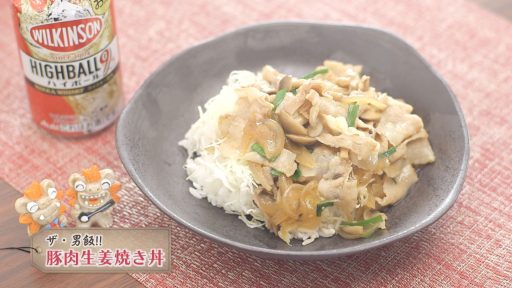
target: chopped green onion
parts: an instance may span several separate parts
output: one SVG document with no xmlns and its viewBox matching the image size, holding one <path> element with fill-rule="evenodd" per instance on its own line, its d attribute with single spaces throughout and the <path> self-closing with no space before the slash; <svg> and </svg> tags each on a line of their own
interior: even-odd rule
<svg viewBox="0 0 512 288">
<path fill-rule="evenodd" d="M 317 206 L 316 211 L 316 215 L 319 217 L 324 209 L 328 207 L 329 207 L 333 206 L 335 201 L 333 200 L 329 200 L 331 201 L 323 201 L 318 203 Z"/>
<path fill-rule="evenodd" d="M 253 145 L 252 143 L 251 150 L 255 152 L 261 156 L 265 158 L 266 158 L 265 152 L 263 148 L 260 144 L 256 143 L 254 143 Z"/>
<path fill-rule="evenodd" d="M 297 88 L 290 90 L 291 93 L 295 95 L 297 94 Z"/>
<path fill-rule="evenodd" d="M 365 232 L 361 235 L 361 238 L 368 238 L 373 235 L 376 230 L 377 230 L 378 226 L 376 225 L 375 225 L 371 227 Z"/>
<path fill-rule="evenodd" d="M 352 226 L 363 226 L 363 227 L 368 225 L 382 222 L 384 220 L 381 215 L 377 215 L 377 216 L 363 220 L 359 221 L 346 222 L 342 222 L 341 225 Z"/>
<path fill-rule="evenodd" d="M 302 176 L 301 170 L 298 168 L 297 168 L 292 176 L 292 178 L 295 182 L 296 181 Z"/>
<path fill-rule="evenodd" d="M 275 98 L 273 102 L 273 110 L 274 112 L 277 108 L 282 102 L 283 101 L 287 91 L 286 89 L 280 89 L 276 94 Z"/>
<path fill-rule="evenodd" d="M 396 152 L 396 147 L 392 147 L 390 148 L 384 152 L 380 153 L 379 155 L 380 157 L 384 157 L 388 158 Z"/>
<path fill-rule="evenodd" d="M 321 68 L 323 69 L 319 69 L 312 72 L 303 76 L 302 79 L 311 79 L 315 77 L 317 75 L 324 74 L 328 73 L 328 68 Z"/>
<path fill-rule="evenodd" d="M 277 177 L 282 175 L 283 173 L 273 168 L 272 167 L 271 172 L 272 175 Z"/>
<path fill-rule="evenodd" d="M 359 105 L 356 103 L 352 103 L 348 105 L 347 121 L 348 127 L 355 127 L 355 123 L 358 116 Z"/>
</svg>

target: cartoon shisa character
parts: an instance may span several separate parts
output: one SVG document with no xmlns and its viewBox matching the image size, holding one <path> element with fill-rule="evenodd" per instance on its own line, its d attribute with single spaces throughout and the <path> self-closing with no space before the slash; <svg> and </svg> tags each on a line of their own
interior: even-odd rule
<svg viewBox="0 0 512 288">
<path fill-rule="evenodd" d="M 73 173 L 69 178 L 69 184 L 71 187 L 67 193 L 73 200 L 70 201 L 70 206 L 72 207 L 71 216 L 76 219 L 76 227 L 81 228 L 85 228 L 97 226 L 105 228 L 112 226 L 113 221 L 112 214 L 112 206 L 121 200 L 117 193 L 121 188 L 121 184 L 116 180 L 113 170 L 109 169 L 100 169 L 95 165 L 88 169 L 83 169 L 81 173 Z"/>
<path fill-rule="evenodd" d="M 55 184 L 52 180 L 45 179 L 39 183 L 34 181 L 24 192 L 22 197 L 17 199 L 15 203 L 15 210 L 20 214 L 19 223 L 27 225 L 27 231 L 30 236 L 42 229 L 47 229 L 64 227 L 67 222 L 65 215 L 66 207 L 62 205 L 61 200 L 64 194 L 56 189 Z"/>
</svg>

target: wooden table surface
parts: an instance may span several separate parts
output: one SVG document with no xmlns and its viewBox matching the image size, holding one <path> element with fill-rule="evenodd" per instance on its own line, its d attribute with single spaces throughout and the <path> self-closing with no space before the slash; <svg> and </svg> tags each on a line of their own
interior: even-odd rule
<svg viewBox="0 0 512 288">
<path fill-rule="evenodd" d="M 29 254 L 16 250 L 0 250 L 0 287 L 91 287 L 135 287 L 143 286 L 128 274 L 46 274 L 39 271 L 31 265 L 31 259 Z M 10 247 L 29 246 L 29 239 L 26 232 L 26 226 L 18 223 L 19 214 L 14 209 L 14 203 L 22 194 L 0 179 L 0 194 L 2 197 L 0 204 L 0 247 Z"/>
<path fill-rule="evenodd" d="M 478 4 L 485 9 L 489 10 L 511 21 L 512 21 L 512 0 L 470 0 Z"/>
<path fill-rule="evenodd" d="M 88 287 L 132 287 L 141 286 L 141 284 L 127 274 L 44 274 L 31 265 L 29 254 L 14 250 L 1 250 L 0 255 L 0 287 L 73 287 L 82 286 L 77 283 L 83 284 Z M 19 246 L 29 246 L 29 241 L 26 232 L 25 226 L 18 223 L 18 215 L 15 211 L 13 206 L 15 201 L 20 195 L 20 193 L 0 179 L 0 194 L 3 198 L 0 207 L 0 225 L 1 229 L 0 238 L 0 247 Z M 507 19 L 512 21 L 512 0 L 471 0 L 482 7 L 491 11 Z"/>
</svg>

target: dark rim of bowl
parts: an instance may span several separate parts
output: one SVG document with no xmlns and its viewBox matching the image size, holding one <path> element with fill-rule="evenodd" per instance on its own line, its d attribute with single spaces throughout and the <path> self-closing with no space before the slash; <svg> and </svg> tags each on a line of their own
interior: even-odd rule
<svg viewBox="0 0 512 288">
<path fill-rule="evenodd" d="M 134 94 L 125 108 L 121 115 L 116 128 L 116 147 L 122 163 L 128 173 L 136 184 L 153 203 L 163 212 L 184 226 L 201 235 L 217 242 L 231 246 L 235 248 L 256 254 L 264 254 L 268 256 L 285 256 L 298 259 L 309 258 L 327 258 L 343 256 L 358 253 L 370 249 L 380 247 L 411 235 L 431 225 L 445 214 L 454 204 L 461 191 L 467 171 L 469 156 L 469 137 L 466 122 L 458 101 L 448 84 L 412 46 L 393 33 L 382 29 L 368 26 L 350 25 L 329 22 L 297 21 L 272 21 L 245 26 L 211 38 L 187 48 L 167 60 L 147 78 Z M 152 195 L 134 170 L 129 155 L 119 147 L 125 145 L 122 135 L 124 119 L 133 107 L 135 99 L 141 95 L 141 91 L 148 85 L 149 81 L 165 67 L 176 59 L 189 51 L 197 49 L 212 42 L 221 41 L 234 35 L 262 27 L 282 25 L 299 25 L 312 26 L 341 27 L 345 29 L 364 29 L 386 34 L 400 43 L 409 50 L 442 82 L 455 105 L 457 113 L 463 127 L 464 145 L 464 155 L 457 179 L 448 196 L 440 206 L 429 216 L 408 229 L 386 238 L 345 248 L 317 251 L 291 251 L 257 247 L 244 244 L 206 232 L 190 224 L 168 209 L 157 199 Z"/>
</svg>

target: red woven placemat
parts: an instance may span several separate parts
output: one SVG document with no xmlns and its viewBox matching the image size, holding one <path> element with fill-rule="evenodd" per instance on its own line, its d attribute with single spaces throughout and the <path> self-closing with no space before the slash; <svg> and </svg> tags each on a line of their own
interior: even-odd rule
<svg viewBox="0 0 512 288">
<path fill-rule="evenodd" d="M 512 190 L 512 122 L 510 118 L 512 112 L 512 24 L 464 1 L 290 1 L 142 1 L 117 1 L 117 19 L 126 96 L 128 99 L 150 72 L 166 59 L 192 44 L 243 25 L 278 19 L 302 19 L 362 24 L 385 28 L 399 35 L 414 46 L 448 81 L 459 99 L 469 125 L 471 140 L 471 156 L 468 174 L 464 188 L 454 207 L 436 224 L 402 241 L 357 255 L 326 261 L 302 262 L 260 259 L 213 243 L 177 225 L 153 206 L 128 177 L 119 160 L 115 149 L 114 126 L 93 137 L 80 140 L 66 140 L 54 138 L 39 130 L 31 121 L 8 7 L 9 0 L 3 0 L 0 12 L 0 126 L 0 176 L 20 190 L 33 180 L 50 177 L 63 186 L 69 173 L 93 163 L 118 170 L 125 189 L 121 192 L 124 201 L 116 209 L 115 227 L 172 226 L 173 272 L 168 274 L 133 274 L 135 278 L 147 286 L 181 286 L 190 287 L 213 286 L 314 286 L 344 285 L 377 287 L 384 286 L 412 287 L 419 286 L 511 286 L 512 272 Z"/>
</svg>

